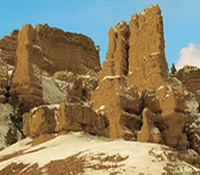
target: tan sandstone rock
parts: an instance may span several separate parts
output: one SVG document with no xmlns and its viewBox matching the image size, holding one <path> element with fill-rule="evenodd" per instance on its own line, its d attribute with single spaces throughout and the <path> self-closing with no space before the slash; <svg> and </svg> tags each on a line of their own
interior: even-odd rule
<svg viewBox="0 0 200 175">
<path fill-rule="evenodd" d="M 123 75 L 127 75 L 128 69 L 128 47 L 129 29 L 127 23 L 124 21 L 120 22 L 122 23 L 117 23 L 115 27 L 110 27 L 108 34 L 109 41 L 108 45 L 108 49 L 106 54 L 106 58 L 103 62 L 103 69 L 100 74 L 100 80 L 104 78 L 106 76 Z"/>
<path fill-rule="evenodd" d="M 161 143 L 163 143 L 163 139 L 162 138 L 161 133 L 157 127 L 155 127 L 154 122 L 156 121 L 154 121 L 156 117 L 157 116 L 148 109 L 149 108 L 145 108 L 142 113 L 143 120 L 143 124 L 139 133 L 138 134 L 137 141 L 144 142 Z"/>
<path fill-rule="evenodd" d="M 92 134 L 100 135 L 104 135 L 105 129 L 105 125 L 104 120 L 101 116 L 96 114 L 96 113 L 92 108 L 88 106 L 84 106 L 79 103 L 66 103 L 62 102 L 64 103 L 60 103 L 59 111 L 57 117 L 57 121 L 58 123 L 55 129 L 56 132 L 67 131 L 85 131 Z"/>
<path fill-rule="evenodd" d="M 42 106 L 35 109 L 32 109 L 29 113 L 25 113 L 23 116 L 23 131 L 24 135 L 28 136 L 32 138 L 35 138 L 43 134 L 45 134 L 54 133 L 56 125 L 55 114 L 54 110 L 49 108 L 45 106 Z"/>
<path fill-rule="evenodd" d="M 177 89 L 173 88 L 174 87 L 167 85 L 169 86 L 161 86 L 157 89 L 156 94 L 156 98 L 158 99 L 160 106 L 162 110 L 162 115 L 165 116 L 170 114 L 176 111 L 176 112 L 180 112 L 184 113 L 184 111 L 185 107 L 183 99 L 181 95 L 178 91 Z"/>
<path fill-rule="evenodd" d="M 125 87 L 125 83 L 126 81 L 125 77 L 115 75 L 117 76 L 107 76 L 101 81 L 100 82 L 99 86 L 95 89 L 94 93 L 91 98 L 92 105 L 95 110 L 99 113 L 103 112 L 107 117 L 109 125 L 108 127 L 109 129 L 108 133 L 109 137 L 114 138 L 123 138 L 131 140 L 131 139 L 135 139 L 136 137 L 135 131 L 139 130 L 142 123 L 142 121 L 138 116 L 133 114 L 139 114 L 141 109 L 141 106 L 137 89 L 135 86 L 128 88 Z M 127 131 L 128 133 L 129 136 L 127 136 Z M 128 123 L 131 122 L 133 123 Z"/>
<path fill-rule="evenodd" d="M 180 69 L 176 75 L 176 76 L 183 84 L 183 89 L 191 92 L 195 95 L 195 98 L 199 104 L 200 102 L 200 90 L 199 92 L 200 86 L 200 70 L 195 66 L 191 66 L 187 65 L 185 66 L 181 69 Z"/>
<path fill-rule="evenodd" d="M 11 86 L 11 95 L 16 91 L 19 97 L 19 102 L 23 102 L 30 103 L 36 106 L 42 103 L 43 92 L 42 91 L 42 80 L 41 76 L 43 72 L 45 72 L 50 75 L 52 75 L 57 72 L 66 70 L 70 71 L 74 74 L 86 74 L 90 70 L 95 70 L 97 73 L 101 68 L 99 56 L 99 51 L 95 48 L 93 40 L 88 37 L 81 34 L 66 32 L 60 29 L 50 27 L 46 24 L 42 25 L 39 24 L 34 28 L 29 24 L 23 26 L 19 32 L 18 39 L 18 44 L 16 52 L 17 58 L 17 63 L 15 71 L 12 79 Z"/>
<path fill-rule="evenodd" d="M 163 19 L 161 15 L 161 11 L 158 5 L 152 5 L 146 9 L 142 10 L 139 14 L 133 14 L 129 22 L 130 33 L 129 44 L 129 71 L 127 79 L 127 85 L 130 86 L 134 84 L 138 87 L 138 91 L 141 92 L 147 88 L 151 88 L 156 89 L 162 85 L 165 85 L 167 80 L 167 75 L 168 67 L 165 56 L 165 51 L 163 25 Z"/>
<path fill-rule="evenodd" d="M 142 93 L 141 98 L 142 104 L 142 108 L 145 109 L 146 107 L 150 109 L 153 113 L 161 113 L 162 111 L 158 98 L 156 96 L 156 90 L 154 89 L 145 89 Z"/>
<path fill-rule="evenodd" d="M 28 25 L 24 25 L 20 31 L 18 37 L 17 58 L 17 63 L 15 71 L 13 77 L 11 81 L 11 89 L 10 93 L 13 94 L 15 93 L 13 92 L 17 92 L 19 102 L 28 103 L 36 105 L 38 105 L 42 103 L 42 79 L 41 75 L 42 71 L 37 65 L 38 65 L 39 61 L 43 59 L 41 50 L 36 47 L 34 47 L 33 43 L 35 39 L 36 35 L 36 33 L 32 26 L 30 24 Z"/>
<path fill-rule="evenodd" d="M 9 64 L 14 66 L 16 64 L 17 60 L 16 52 L 18 43 L 18 36 L 19 30 L 13 30 L 13 31 L 9 36 L 5 36 L 1 39 L 0 40 L 0 48 L 2 51 L 4 55 L 3 59 Z"/>
<path fill-rule="evenodd" d="M 172 147 L 176 148 L 180 150 L 186 150 L 189 145 L 187 140 L 187 136 L 184 130 L 186 123 L 186 117 L 183 113 L 177 112 L 175 112 L 163 117 L 163 121 L 162 124 L 164 127 L 164 129 L 162 131 L 162 136 L 165 144 Z"/>
</svg>

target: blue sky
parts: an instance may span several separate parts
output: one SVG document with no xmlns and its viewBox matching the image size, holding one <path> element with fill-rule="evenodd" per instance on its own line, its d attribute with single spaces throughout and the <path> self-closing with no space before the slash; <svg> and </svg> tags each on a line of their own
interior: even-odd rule
<svg viewBox="0 0 200 175">
<path fill-rule="evenodd" d="M 105 59 L 105 55 L 107 50 L 108 40 L 107 34 L 110 26 L 115 26 L 116 23 L 124 20 L 128 22 L 131 15 L 135 12 L 139 13 L 143 9 L 152 4 L 159 3 L 164 19 L 164 30 L 166 45 L 166 57 L 170 68 L 173 61 L 179 68 L 184 64 L 195 64 L 200 67 L 200 0 L 122 0 L 55 0 L 22 0 L 18 1 L 8 0 L 1 2 L 0 19 L 0 38 L 4 35 L 9 35 L 13 29 L 20 29 L 23 24 L 30 23 L 34 26 L 38 23 L 47 23 L 51 26 L 58 27 L 66 31 L 78 32 L 89 36 L 94 40 L 96 45 L 100 45 L 101 49 L 100 58 L 101 56 L 101 62 Z"/>
</svg>

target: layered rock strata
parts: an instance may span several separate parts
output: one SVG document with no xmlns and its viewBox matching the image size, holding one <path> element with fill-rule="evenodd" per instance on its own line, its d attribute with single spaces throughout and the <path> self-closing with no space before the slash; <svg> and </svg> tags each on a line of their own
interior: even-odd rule
<svg viewBox="0 0 200 175">
<path fill-rule="evenodd" d="M 101 69 L 100 61 L 99 56 L 99 51 L 95 48 L 93 40 L 88 37 L 81 34 L 66 32 L 60 29 L 56 28 L 49 27 L 47 24 L 43 25 L 39 24 L 34 28 L 29 24 L 23 26 L 18 35 L 18 44 L 16 52 L 17 58 L 17 62 L 15 71 L 12 79 L 11 88 L 11 95 L 16 91 L 19 97 L 19 101 L 29 103 L 36 105 L 41 104 L 43 95 L 42 90 L 42 76 L 41 76 L 43 72 L 51 76 L 55 73 L 59 71 L 70 71 L 74 74 L 81 74 L 85 75 L 88 71 L 93 70 L 97 72 Z"/>
<path fill-rule="evenodd" d="M 16 64 L 17 60 L 16 52 L 18 43 L 18 36 L 19 30 L 15 29 L 17 30 L 13 30 L 13 32 L 8 36 L 5 35 L 1 40 L 0 38 L 0 48 L 2 51 L 2 52 L 4 55 L 3 59 L 8 63 L 6 64 L 9 64 L 13 66 Z"/>
<path fill-rule="evenodd" d="M 98 72 L 101 68 L 99 56 L 99 52 L 96 48 L 93 40 L 86 36 L 81 34 L 66 32 L 58 28 L 50 27 L 46 24 L 45 25 L 37 24 L 34 30 L 35 36 L 33 43 L 34 47 L 35 47 L 41 50 L 43 58 L 38 65 L 39 68 L 45 71 L 50 75 L 53 75 L 55 72 L 67 70 L 72 72 L 75 74 L 86 74 L 89 70 L 94 69 Z"/>
</svg>

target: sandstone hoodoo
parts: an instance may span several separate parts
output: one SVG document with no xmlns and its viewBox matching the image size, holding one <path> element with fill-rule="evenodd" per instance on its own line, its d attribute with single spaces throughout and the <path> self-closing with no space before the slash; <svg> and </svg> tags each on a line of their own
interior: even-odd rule
<svg viewBox="0 0 200 175">
<path fill-rule="evenodd" d="M 133 14 L 129 22 L 130 33 L 129 44 L 129 70 L 127 82 L 128 86 L 135 84 L 138 88 L 138 92 L 142 92 L 143 89 L 148 88 L 152 88 L 156 89 L 162 85 L 165 85 L 167 80 L 167 75 L 168 65 L 166 61 L 165 54 L 165 45 L 163 27 L 163 19 L 161 15 L 161 11 L 158 5 L 153 5 L 143 10 L 138 14 Z"/>
<path fill-rule="evenodd" d="M 162 14 L 158 5 L 152 5 L 138 14 L 134 13 L 128 22 L 123 21 L 109 28 L 108 34 L 109 42 L 105 60 L 102 69 L 99 56 L 99 47 L 94 45 L 94 41 L 85 35 L 67 32 L 57 28 L 39 24 L 34 27 L 29 24 L 23 25 L 22 29 L 13 31 L 9 36 L 4 36 L 0 41 L 0 132 L 0 150 L 25 137 L 29 137 L 16 145 L 24 144 L 25 147 L 13 154 L 14 145 L 11 149 L 12 154 L 7 155 L 7 150 L 0 152 L 0 174 L 25 174 L 37 168 L 36 174 L 52 172 L 57 172 L 57 159 L 59 159 L 59 174 L 78 174 L 78 171 L 66 171 L 60 168 L 60 164 L 66 164 L 67 169 L 79 167 L 82 173 L 91 168 L 96 172 L 104 169 L 111 174 L 124 173 L 133 174 L 138 167 L 133 168 L 132 164 L 140 159 L 144 161 L 150 160 L 146 169 L 149 174 L 157 174 L 149 170 L 162 163 L 162 168 L 158 168 L 161 174 L 180 174 L 181 170 L 186 171 L 190 174 L 199 173 L 200 163 L 200 106 L 200 73 L 199 68 L 187 65 L 177 71 L 173 63 L 172 69 L 168 73 L 168 66 L 165 56 L 165 45 Z M 38 164 L 25 164 L 23 159 L 30 155 L 40 153 L 47 155 L 46 150 L 52 150 L 53 161 L 49 163 L 44 161 L 47 165 L 39 167 L 40 160 L 33 160 Z M 56 156 L 60 153 L 56 148 L 62 148 L 61 158 Z M 117 155 L 108 155 L 107 150 L 117 153 Z M 143 153 L 142 158 L 135 155 Z M 131 171 L 128 164 L 127 162 L 131 162 Z M 98 154 L 94 154 L 94 150 L 98 150 Z M 9 157 L 13 162 L 9 164 Z M 120 156 L 121 152 L 126 155 Z M 77 154 L 71 152 L 73 149 Z M 136 174 L 143 174 L 138 171 Z M 109 170 L 113 168 L 113 173 Z M 19 160 L 14 156 L 18 156 Z"/>
<path fill-rule="evenodd" d="M 162 138 L 156 139 L 150 138 L 145 140 L 151 142 L 161 140 L 167 145 L 182 149 L 186 149 L 188 144 L 186 134 L 183 132 L 186 122 L 184 114 L 184 102 L 181 95 L 177 89 L 173 89 L 169 84 L 168 79 L 168 65 L 165 56 L 165 45 L 163 27 L 163 19 L 161 15 L 161 11 L 158 5 L 151 5 L 151 6 L 143 10 L 138 14 L 133 14 L 128 24 L 123 21 L 114 27 L 110 27 L 108 34 L 109 41 L 108 50 L 106 54 L 106 58 L 103 63 L 103 69 L 99 73 L 99 85 L 94 92 L 91 99 L 92 105 L 96 111 L 104 107 L 102 111 L 106 114 L 110 122 L 109 129 L 109 137 L 121 137 L 127 139 L 137 139 L 137 132 L 139 131 L 142 124 L 141 117 L 143 117 L 144 124 L 139 140 L 144 140 L 140 138 L 147 132 L 153 130 L 148 128 L 145 132 L 145 125 L 150 125 L 149 128 L 154 128 L 154 122 Z M 124 117 L 124 111 L 127 115 L 126 118 L 129 122 L 129 116 L 133 114 L 132 121 L 134 124 L 127 127 L 124 123 L 120 123 L 122 117 Z M 173 132 L 174 122 L 176 123 L 180 119 L 181 124 L 175 133 Z M 146 112 L 141 113 L 146 106 L 154 114 L 150 115 L 146 115 Z M 171 138 L 173 137 L 175 141 L 171 142 L 169 138 Z M 148 116 L 154 116 L 152 119 L 148 119 Z M 152 124 L 148 124 L 150 120 L 152 120 Z M 177 119 L 173 118 L 177 115 Z M 122 93 L 121 89 L 125 90 Z M 142 114 L 145 114 L 144 118 Z"/>
</svg>

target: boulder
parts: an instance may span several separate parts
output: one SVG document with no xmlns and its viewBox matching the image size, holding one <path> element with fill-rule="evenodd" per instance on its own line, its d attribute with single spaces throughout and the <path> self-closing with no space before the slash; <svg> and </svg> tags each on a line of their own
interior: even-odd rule
<svg viewBox="0 0 200 175">
<path fill-rule="evenodd" d="M 69 83 L 72 83 L 73 82 L 75 77 L 73 73 L 72 72 L 62 71 L 57 71 L 59 72 L 55 72 L 53 76 L 54 77 L 58 79 L 58 80 L 65 81 Z"/>
<path fill-rule="evenodd" d="M 23 131 L 24 135 L 28 136 L 32 138 L 35 138 L 43 134 L 55 133 L 56 121 L 56 117 L 55 117 L 57 109 L 57 106 L 39 106 L 41 107 L 33 108 L 29 113 L 25 113 L 23 116 Z"/>
<path fill-rule="evenodd" d="M 60 103 L 59 110 L 57 117 L 57 123 L 58 123 L 55 129 L 56 132 L 67 131 L 85 131 L 91 134 L 100 135 L 104 135 L 105 129 L 105 125 L 103 117 L 102 117 L 95 112 L 91 107 L 82 105 L 79 103 L 66 103 L 62 102 L 64 103 Z"/>
<path fill-rule="evenodd" d="M 162 129 L 162 137 L 164 141 L 165 144 L 172 147 L 176 148 L 180 150 L 186 150 L 189 145 L 188 141 L 187 140 L 187 136 L 185 132 L 184 131 L 187 119 L 185 115 L 183 113 L 177 112 L 175 112 L 163 117 L 163 121 L 164 122 L 160 123 L 160 127 L 164 126 L 162 127 L 165 129 Z"/>
</svg>

